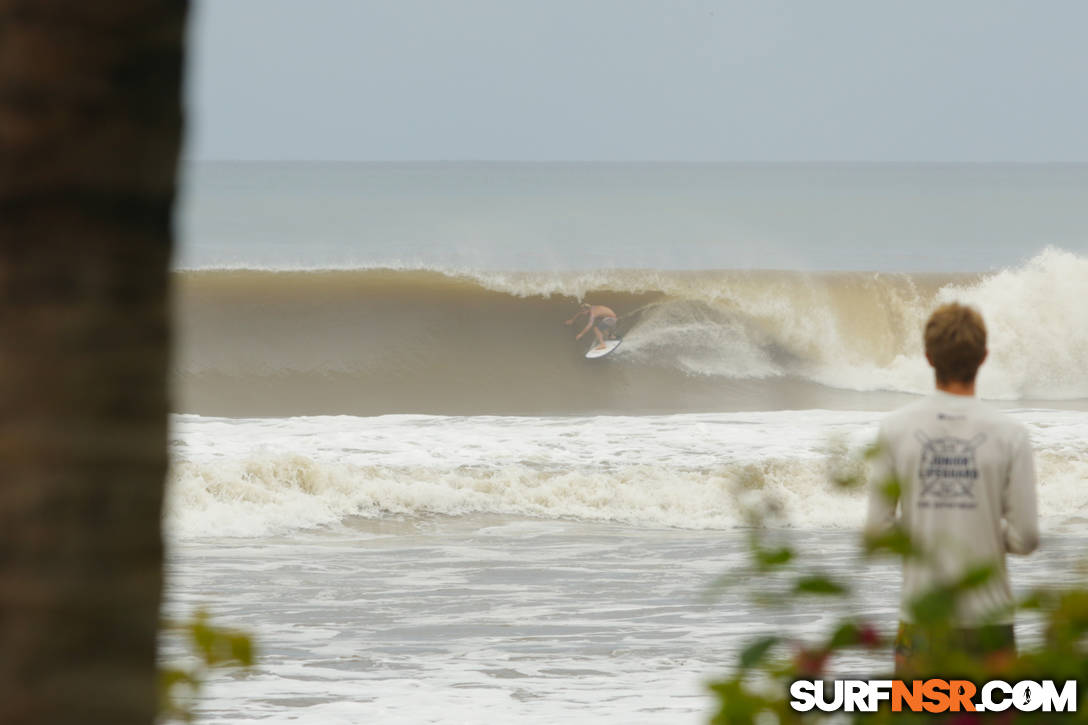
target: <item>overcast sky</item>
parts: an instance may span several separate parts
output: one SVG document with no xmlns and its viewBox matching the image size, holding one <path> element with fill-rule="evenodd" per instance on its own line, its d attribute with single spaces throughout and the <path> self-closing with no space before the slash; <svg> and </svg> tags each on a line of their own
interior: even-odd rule
<svg viewBox="0 0 1088 725">
<path fill-rule="evenodd" d="M 930 161 L 1088 161 L 1088 1 L 1071 0 L 196 0 L 190 32 L 188 156 L 205 159 L 435 160 Z"/>
</svg>

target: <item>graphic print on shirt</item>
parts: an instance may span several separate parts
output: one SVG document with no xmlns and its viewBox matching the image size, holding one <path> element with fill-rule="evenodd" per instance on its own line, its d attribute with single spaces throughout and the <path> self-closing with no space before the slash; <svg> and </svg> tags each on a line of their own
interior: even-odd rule
<svg viewBox="0 0 1088 725">
<path fill-rule="evenodd" d="M 979 434 L 969 440 L 953 437 L 930 438 L 921 430 L 916 430 L 915 437 L 922 445 L 919 472 L 921 490 L 917 506 L 925 508 L 972 508 L 976 506 L 974 488 L 980 474 L 974 451 L 986 441 L 986 434 Z"/>
</svg>

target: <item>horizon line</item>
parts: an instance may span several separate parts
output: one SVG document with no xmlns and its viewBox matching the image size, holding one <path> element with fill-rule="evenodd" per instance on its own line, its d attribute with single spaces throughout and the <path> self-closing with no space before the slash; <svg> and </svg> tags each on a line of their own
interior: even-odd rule
<svg viewBox="0 0 1088 725">
<path fill-rule="evenodd" d="M 513 164 L 565 165 L 578 164 L 621 165 L 736 165 L 759 166 L 792 165 L 945 165 L 974 166 L 999 165 L 1011 166 L 1080 165 L 1088 164 L 1088 160 L 939 160 L 935 159 L 913 160 L 804 159 L 790 160 L 701 160 L 679 159 L 485 159 L 450 158 L 420 159 L 341 159 L 319 158 L 208 158 L 180 156 L 179 161 L 185 163 L 290 163 L 311 164 L 315 163 L 342 164 Z"/>
</svg>

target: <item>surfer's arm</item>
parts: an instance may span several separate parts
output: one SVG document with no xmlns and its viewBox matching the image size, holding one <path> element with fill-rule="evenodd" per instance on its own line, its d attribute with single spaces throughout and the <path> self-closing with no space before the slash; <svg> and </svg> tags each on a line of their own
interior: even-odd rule
<svg viewBox="0 0 1088 725">
<path fill-rule="evenodd" d="M 576 337 L 576 339 L 580 339 L 584 335 L 592 328 L 596 317 L 593 313 L 590 313 L 586 326 L 582 330 Z"/>
<path fill-rule="evenodd" d="M 585 310 L 581 310 L 572 317 L 564 322 L 565 325 L 571 325 L 576 320 L 584 314 L 587 314 Z"/>
<path fill-rule="evenodd" d="M 1002 504 L 1003 512 L 1003 520 L 1002 525 L 1006 551 L 1016 554 L 1029 554 L 1037 548 L 1039 541 L 1036 494 L 1036 477 L 1033 454 L 1028 436 L 1025 432 L 1018 442 L 1009 467 L 1009 477 L 1004 491 Z"/>
</svg>

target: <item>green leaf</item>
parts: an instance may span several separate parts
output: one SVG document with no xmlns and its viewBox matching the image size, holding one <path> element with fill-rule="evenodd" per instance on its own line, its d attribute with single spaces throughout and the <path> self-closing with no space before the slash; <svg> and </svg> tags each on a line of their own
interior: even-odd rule
<svg viewBox="0 0 1088 725">
<path fill-rule="evenodd" d="M 192 673 L 179 669 L 162 669 L 159 673 L 160 685 L 167 689 L 171 688 L 179 684 L 186 684 L 192 686 L 199 685 L 199 680 L 192 675 Z"/>
<path fill-rule="evenodd" d="M 718 697 L 720 707 L 711 720 L 712 725 L 748 725 L 756 721 L 757 715 L 768 710 L 769 704 L 767 700 L 748 690 L 744 686 L 737 678 L 726 681 L 712 684 L 710 688 Z"/>
<path fill-rule="evenodd" d="M 909 558 L 921 556 L 921 552 L 914 545 L 908 533 L 899 526 L 886 533 L 873 537 L 867 537 L 865 541 L 866 553 L 871 555 L 878 553 L 889 553 Z"/>
<path fill-rule="evenodd" d="M 859 639 L 859 629 L 857 625 L 852 622 L 846 622 L 839 626 L 833 633 L 829 642 L 829 648 L 834 649 L 851 646 L 858 643 Z"/>
<path fill-rule="evenodd" d="M 902 494 L 902 488 L 898 478 L 892 477 L 883 483 L 878 491 L 889 501 L 894 502 L 898 501 Z"/>
<path fill-rule="evenodd" d="M 836 582 L 824 575 L 817 574 L 803 577 L 798 580 L 795 585 L 794 592 L 800 594 L 812 594 L 825 596 L 834 595 L 842 595 L 848 593 L 848 588 L 843 585 Z"/>
<path fill-rule="evenodd" d="M 751 643 L 742 650 L 740 657 L 740 669 L 750 669 L 758 665 L 764 660 L 770 649 L 781 640 L 778 636 L 766 636 Z"/>
<path fill-rule="evenodd" d="M 232 658 L 236 660 L 246 667 L 252 666 L 254 661 L 252 643 L 249 637 L 244 635 L 234 635 L 230 637 L 230 649 Z"/>
<path fill-rule="evenodd" d="M 956 609 L 956 597 L 946 589 L 936 589 L 928 592 L 918 597 L 910 603 L 909 607 L 912 613 L 915 622 L 920 625 L 942 623 L 946 623 L 950 621 Z"/>
<path fill-rule="evenodd" d="M 1053 607 L 1055 599 L 1054 594 L 1045 590 L 1037 589 L 1030 592 L 1028 595 L 1021 599 L 1018 605 L 1020 609 L 1029 610 L 1038 610 Z"/>
<path fill-rule="evenodd" d="M 996 572 L 994 566 L 990 565 L 984 565 L 973 568 L 964 574 L 956 586 L 957 591 L 964 591 L 977 588 L 983 585 L 992 579 Z"/>
<path fill-rule="evenodd" d="M 194 644 L 205 662 L 210 664 L 214 658 L 214 654 L 215 640 L 216 636 L 214 630 L 199 620 L 195 620 L 190 626 L 190 633 Z"/>
<path fill-rule="evenodd" d="M 791 561 L 795 557 L 793 552 L 788 546 L 775 549 L 759 549 L 755 551 L 755 557 L 760 569 L 764 570 L 783 565 Z"/>
</svg>

